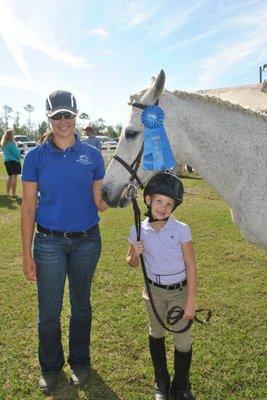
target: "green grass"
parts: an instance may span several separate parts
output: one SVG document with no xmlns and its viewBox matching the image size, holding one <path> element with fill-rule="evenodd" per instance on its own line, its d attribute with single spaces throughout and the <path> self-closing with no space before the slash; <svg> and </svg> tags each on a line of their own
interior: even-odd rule
<svg viewBox="0 0 267 400">
<path fill-rule="evenodd" d="M 187 194 L 184 204 L 176 210 L 175 216 L 189 224 L 192 230 L 198 263 L 199 277 L 198 306 L 211 308 L 213 312 L 212 322 L 208 326 L 193 325 L 194 349 L 191 377 L 193 388 L 198 400 L 247 400 L 266 399 L 266 366 L 264 362 L 264 351 L 266 323 L 266 303 L 264 297 L 264 284 L 266 259 L 263 252 L 248 244 L 232 223 L 228 208 L 215 192 L 201 179 L 183 179 Z M 68 383 L 70 372 L 66 365 L 58 391 L 46 398 L 57 400 L 85 399 L 90 400 L 152 400 L 153 384 L 153 375 L 147 344 L 147 317 L 141 300 L 142 280 L 141 271 L 130 269 L 125 262 L 128 232 L 133 220 L 131 207 L 121 210 L 109 210 L 100 216 L 103 241 L 103 252 L 96 272 L 92 297 L 93 302 L 92 355 L 92 376 L 89 384 L 81 389 L 76 389 Z M 37 313 L 35 285 L 26 281 L 21 271 L 21 249 L 19 227 L 20 200 L 4 198 L 6 175 L 0 158 L 0 249 L 0 400 L 34 400 L 44 398 L 37 388 L 39 369 L 37 358 L 37 344 L 36 325 Z M 62 323 L 65 352 L 67 355 L 67 335 L 69 304 L 66 290 Z M 169 365 L 172 372 L 172 350 L 171 335 L 167 336 Z"/>
</svg>

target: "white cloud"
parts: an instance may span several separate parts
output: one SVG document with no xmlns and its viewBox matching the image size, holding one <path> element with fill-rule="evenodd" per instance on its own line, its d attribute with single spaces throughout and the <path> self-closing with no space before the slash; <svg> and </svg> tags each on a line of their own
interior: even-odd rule
<svg viewBox="0 0 267 400">
<path fill-rule="evenodd" d="M 46 96 L 48 91 L 47 86 L 43 86 L 36 82 L 32 79 L 29 77 L 25 79 L 26 78 L 20 78 L 9 75 L 4 74 L 0 74 L 0 86 L 3 87 L 12 88 L 31 93 L 40 94 Z"/>
<path fill-rule="evenodd" d="M 99 28 L 95 29 L 91 30 L 90 29 L 89 34 L 99 37 L 103 39 L 109 39 L 110 37 L 110 31 L 109 33 L 106 29 L 102 28 Z"/>
<path fill-rule="evenodd" d="M 189 6 L 184 10 L 181 9 L 177 15 L 170 20 L 165 21 L 165 26 L 161 27 L 160 32 L 159 31 L 160 36 L 166 36 L 168 35 L 175 30 L 179 29 L 179 28 L 187 23 L 201 7 L 205 4 L 207 0 L 201 0 L 201 1 L 189 3 L 188 2 Z"/>
<path fill-rule="evenodd" d="M 143 11 L 133 15 L 132 15 L 129 21 L 122 29 L 123 30 L 125 30 L 142 24 L 147 21 L 150 17 L 150 13 L 148 12 Z"/>
<path fill-rule="evenodd" d="M 263 36 L 267 34 L 266 22 L 267 18 L 267 2 L 266 5 L 263 5 L 259 14 L 258 10 L 247 12 L 243 12 L 240 14 L 230 18 L 223 20 L 220 23 L 207 27 L 204 32 L 198 34 L 180 42 L 169 45 L 162 48 L 161 51 L 164 52 L 182 49 L 187 47 L 196 42 L 209 37 L 217 34 L 223 31 L 229 32 L 233 31 L 237 31 L 238 29 L 247 30 L 249 29 L 250 34 L 259 32 L 259 29 L 262 33 Z M 222 41 L 228 40 L 222 36 L 220 39 Z M 243 31 L 240 31 L 239 35 L 241 35 Z"/>
<path fill-rule="evenodd" d="M 0 22 L 0 32 L 6 44 L 7 48 L 17 64 L 22 73 L 28 77 L 30 76 L 30 70 L 25 59 L 23 47 L 28 47 L 41 52 L 51 59 L 60 61 L 75 68 L 88 68 L 90 64 L 88 59 L 86 57 L 76 56 L 62 50 L 54 43 L 47 44 L 39 37 L 37 33 L 30 30 L 23 21 L 19 21 L 14 15 L 8 1 L 4 1 L 1 5 Z"/>
<path fill-rule="evenodd" d="M 218 78 L 225 73 L 230 70 L 233 66 L 249 56 L 252 56 L 253 54 L 257 54 L 265 49 L 267 45 L 267 37 L 263 36 L 258 36 L 253 39 L 245 40 L 247 41 L 237 42 L 231 46 L 227 46 L 220 52 L 218 52 L 205 59 L 200 60 L 198 63 L 200 74 L 199 72 L 198 78 L 201 88 L 208 88 L 215 83 Z"/>
<path fill-rule="evenodd" d="M 108 56 L 112 56 L 116 54 L 114 51 L 110 50 L 106 49 L 108 50 L 104 50 L 103 53 L 103 54 Z"/>
<path fill-rule="evenodd" d="M 115 10 L 113 10 L 113 18 L 119 20 L 119 28 L 124 31 L 128 30 L 137 26 L 142 25 L 151 19 L 157 10 L 158 6 L 154 3 L 153 8 L 149 5 L 151 4 L 145 0 L 146 1 L 132 1 L 127 4 L 123 1 L 119 1 L 116 6 Z"/>
</svg>

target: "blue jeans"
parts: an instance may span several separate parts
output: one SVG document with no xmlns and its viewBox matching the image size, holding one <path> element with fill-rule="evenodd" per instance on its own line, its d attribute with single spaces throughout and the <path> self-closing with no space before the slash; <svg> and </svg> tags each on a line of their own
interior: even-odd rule
<svg viewBox="0 0 267 400">
<path fill-rule="evenodd" d="M 98 224 L 89 231 L 88 237 L 74 238 L 70 239 L 37 232 L 34 239 L 34 257 L 37 269 L 38 302 L 39 310 L 38 332 L 39 338 L 39 360 L 42 373 L 50 373 L 60 371 L 64 364 L 64 358 L 61 340 L 61 331 L 60 318 L 66 277 L 68 276 L 71 311 L 69 330 L 69 355 L 68 359 L 69 365 L 73 368 L 80 366 L 89 366 L 90 360 L 89 347 L 92 315 L 90 299 L 92 280 L 101 251 L 101 239 Z"/>
</svg>

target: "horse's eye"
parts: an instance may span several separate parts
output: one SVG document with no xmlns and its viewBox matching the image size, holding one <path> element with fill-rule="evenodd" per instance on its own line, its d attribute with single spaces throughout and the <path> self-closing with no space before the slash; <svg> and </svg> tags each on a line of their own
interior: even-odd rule
<svg viewBox="0 0 267 400">
<path fill-rule="evenodd" d="M 132 130 L 128 129 L 126 129 L 125 134 L 126 139 L 133 138 L 137 136 L 139 132 L 137 131 Z"/>
</svg>

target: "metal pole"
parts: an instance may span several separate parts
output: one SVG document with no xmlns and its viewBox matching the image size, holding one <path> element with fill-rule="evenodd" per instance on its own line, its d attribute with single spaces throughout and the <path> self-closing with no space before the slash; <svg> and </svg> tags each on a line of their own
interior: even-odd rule
<svg viewBox="0 0 267 400">
<path fill-rule="evenodd" d="M 262 66 L 260 66 L 259 69 L 259 73 L 260 83 L 262 83 Z"/>
</svg>

